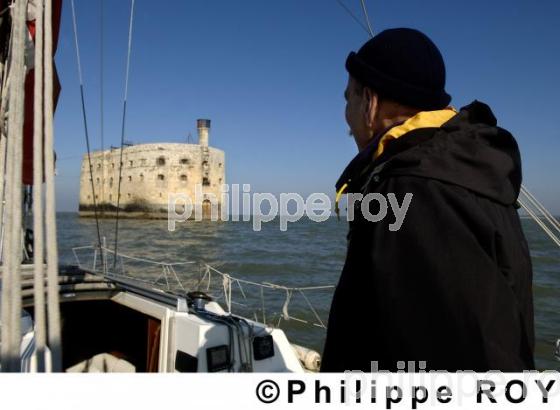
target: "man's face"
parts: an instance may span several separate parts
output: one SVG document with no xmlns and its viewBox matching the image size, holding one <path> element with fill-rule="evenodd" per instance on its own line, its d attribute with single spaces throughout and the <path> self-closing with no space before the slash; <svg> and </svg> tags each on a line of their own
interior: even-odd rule
<svg viewBox="0 0 560 410">
<path fill-rule="evenodd" d="M 369 114 L 370 104 L 366 97 L 366 89 L 359 84 L 356 80 L 349 76 L 348 83 L 344 95 L 346 102 L 346 108 L 345 113 L 346 121 L 350 129 L 350 133 L 354 138 L 357 145 L 360 150 L 364 148 L 370 140 L 372 133 L 368 125 L 367 121 Z"/>
</svg>

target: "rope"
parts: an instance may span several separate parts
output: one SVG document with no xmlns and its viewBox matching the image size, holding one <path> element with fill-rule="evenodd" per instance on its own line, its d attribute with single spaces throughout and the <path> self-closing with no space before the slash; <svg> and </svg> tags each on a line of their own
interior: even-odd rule
<svg viewBox="0 0 560 410">
<path fill-rule="evenodd" d="M 167 288 L 167 290 L 170 290 L 170 286 L 168 278 L 167 267 L 165 266 L 163 266 L 163 276 L 166 282 Z"/>
<path fill-rule="evenodd" d="M 522 186 L 521 191 L 527 198 L 535 207 L 556 230 L 560 233 L 560 224 L 550 213 L 544 206 L 544 205 L 537 200 L 537 198 L 532 195 L 528 190 L 528 189 Z"/>
<path fill-rule="evenodd" d="M 10 75 L 10 61 L 7 57 L 5 62 L 2 66 L 2 78 L 1 82 L 2 88 L 0 117 L 3 121 L 0 121 L 0 131 L 3 135 L 7 134 L 5 127 L 6 124 L 4 120 L 7 106 L 9 85 L 11 76 Z M 11 56 L 12 44 L 11 40 L 8 44 L 7 50 L 5 50 L 6 56 Z M 11 25 L 10 40 L 13 35 L 13 25 Z"/>
<path fill-rule="evenodd" d="M 13 165 L 9 175 L 11 190 L 9 197 L 12 217 L 8 224 L 9 234 L 6 238 L 11 243 L 10 258 L 8 265 L 11 277 L 10 283 L 12 298 L 10 302 L 12 306 L 11 310 L 12 332 L 7 335 L 9 339 L 12 363 L 12 371 L 20 371 L 19 356 L 19 350 L 21 342 L 21 302 L 20 267 L 22 255 L 22 189 L 21 178 L 22 170 L 21 166 L 23 150 L 24 97 L 24 86 L 26 73 L 24 51 L 22 51 L 20 62 L 15 51 L 12 55 L 12 68 L 15 72 L 14 89 L 10 88 L 10 93 L 8 143 L 12 145 L 12 152 L 10 158 Z M 25 48 L 26 25 L 26 2 L 22 2 L 21 9 L 15 9 L 15 16 L 14 41 L 13 45 L 14 49 L 19 48 L 19 38 Z"/>
<path fill-rule="evenodd" d="M 529 215 L 534 220 L 556 245 L 560 247 L 560 239 L 557 233 L 553 232 L 553 230 L 560 232 L 560 224 L 540 202 L 522 185 L 518 202 Z M 537 212 L 551 225 L 547 226 L 543 219 L 537 215 Z M 536 210 L 531 209 L 529 205 L 532 205 Z M 529 202 L 525 203 L 525 198 Z M 523 200 L 520 196 L 523 195 Z"/>
<path fill-rule="evenodd" d="M 179 285 L 180 288 L 185 292 L 186 292 L 186 290 L 182 284 L 173 266 L 174 265 L 169 265 L 168 268 L 174 276 L 174 277 Z"/>
<path fill-rule="evenodd" d="M 26 71 L 24 60 L 26 32 L 26 20 L 27 0 L 16 1 L 13 11 L 12 26 L 12 45 L 10 69 L 13 75 L 9 91 L 9 108 L 7 150 L 6 199 L 8 199 L 6 209 L 6 229 L 5 236 L 6 252 L 3 267 L 2 300 L 2 370 L 12 372 L 21 370 L 19 361 L 21 338 L 21 287 L 20 268 L 22 253 L 21 247 L 22 229 L 22 170 L 24 107 L 24 87 Z"/>
<path fill-rule="evenodd" d="M 236 281 L 250 285 L 259 286 L 266 288 L 275 289 L 289 289 L 294 291 L 303 290 L 319 290 L 330 289 L 336 287 L 333 285 L 316 286 L 304 287 L 287 287 L 282 285 L 278 285 L 266 282 L 260 283 L 250 281 L 242 279 L 235 278 Z M 227 276 L 231 278 L 231 276 L 218 270 L 210 265 L 204 264 L 208 269 L 222 276 Z"/>
<path fill-rule="evenodd" d="M 47 271 L 48 282 L 47 291 L 48 325 L 48 342 L 51 353 L 53 372 L 62 372 L 62 358 L 59 297 L 58 286 L 58 254 L 56 222 L 55 183 L 55 175 L 53 120 L 54 109 L 53 104 L 53 86 L 54 82 L 53 67 L 53 41 L 52 18 L 52 0 L 46 0 L 45 15 L 45 114 L 45 172 L 46 192 L 45 199 Z"/>
<path fill-rule="evenodd" d="M 288 310 L 289 303 L 291 299 L 292 293 L 292 291 L 288 289 L 286 289 L 286 298 L 282 308 L 283 317 L 285 320 L 289 320 L 290 316 Z"/>
<path fill-rule="evenodd" d="M 517 199 L 519 203 L 532 218 L 543 230 L 550 238 L 556 245 L 560 247 L 560 240 L 542 221 L 534 212 L 534 211 L 529 208 L 521 199 Z"/>
<path fill-rule="evenodd" d="M 117 255 L 118 251 L 119 218 L 122 175 L 123 159 L 123 151 L 125 134 L 127 103 L 128 87 L 129 80 L 130 60 L 132 45 L 132 34 L 134 10 L 135 0 L 132 0 L 129 25 L 128 45 L 125 78 L 125 86 L 123 102 L 122 127 L 121 128 L 121 141 L 120 152 L 119 173 L 117 199 L 116 219 L 115 232 L 115 237 L 114 254 Z M 116 264 L 116 259 L 115 257 L 113 268 Z"/>
<path fill-rule="evenodd" d="M 300 290 L 299 292 L 305 300 L 307 302 L 308 306 L 315 316 L 321 327 L 322 327 L 326 328 L 318 313 L 312 304 L 303 291 Z"/>
<path fill-rule="evenodd" d="M 5 134 L 0 130 L 0 226 L 0 260 L 4 259 L 3 258 L 3 246 L 4 242 L 3 239 L 5 226 L 4 213 L 4 201 L 5 183 L 4 179 L 6 172 L 7 150 L 7 143 Z M 2 113 L 3 109 L 0 109 L 0 118 L 3 118 Z"/>
<path fill-rule="evenodd" d="M 1 227 L 0 231 L 1 236 L 0 241 L 0 259 L 2 259 L 3 251 L 5 223 L 4 216 L 4 206 L 5 178 L 7 165 L 7 148 L 5 122 L 5 114 L 8 101 L 8 91 L 10 82 L 9 59 L 2 67 L 1 93 L 0 108 L 0 221 Z M 11 52 L 11 42 L 8 43 L 8 56 Z"/>
<path fill-rule="evenodd" d="M 34 117 L 33 154 L 33 222 L 34 242 L 33 246 L 34 256 L 34 312 L 37 366 L 37 372 L 45 372 L 46 321 L 45 300 L 45 292 L 43 227 L 44 225 L 42 205 L 43 161 L 43 104 L 44 100 L 43 89 L 44 65 L 43 45 L 44 33 L 43 29 L 44 21 L 44 0 L 37 0 L 37 15 L 35 25 L 36 30 L 35 39 L 35 62 L 34 85 Z"/>
<path fill-rule="evenodd" d="M 365 21 L 366 21 L 369 33 L 372 38 L 374 37 L 373 31 L 371 26 L 365 3 L 365 0 L 361 0 L 361 4 L 365 19 Z"/>
<path fill-rule="evenodd" d="M 179 262 L 173 263 L 167 262 L 163 262 L 155 261 L 143 258 L 135 257 L 131 256 L 121 253 L 118 254 L 119 257 L 141 262 L 158 265 L 164 265 L 177 266 L 191 264 L 197 263 L 193 261 Z M 81 247 L 74 247 L 73 249 L 74 251 L 79 250 L 91 249 L 91 246 L 83 246 Z M 103 247 L 104 252 L 114 253 L 114 251 L 108 248 Z"/>
<path fill-rule="evenodd" d="M 231 313 L 231 278 L 227 275 L 223 275 L 222 280 L 223 291 L 227 309 L 227 313 Z"/>
<path fill-rule="evenodd" d="M 102 246 L 100 228 L 97 208 L 97 204 L 94 180 L 89 136 L 84 94 L 83 76 L 82 73 L 81 60 L 79 46 L 77 25 L 74 0 L 71 0 L 71 4 L 73 28 L 74 39 L 80 86 L 81 106 L 85 137 L 90 178 L 94 210 L 94 214 L 96 225 L 97 236 L 99 248 Z M 103 259 L 103 254 L 101 256 Z"/>
<path fill-rule="evenodd" d="M 371 35 L 370 31 L 368 29 L 359 19 L 342 1 L 343 0 L 337 0 L 337 2 L 364 31 L 370 35 Z"/>
<path fill-rule="evenodd" d="M 264 288 L 261 287 L 260 290 L 261 307 L 262 311 L 262 323 L 266 324 L 265 304 L 264 297 Z"/>
<path fill-rule="evenodd" d="M 240 281 L 236 279 L 235 280 L 235 281 L 241 293 L 243 298 L 246 299 L 247 299 L 247 297 L 242 286 Z"/>
</svg>

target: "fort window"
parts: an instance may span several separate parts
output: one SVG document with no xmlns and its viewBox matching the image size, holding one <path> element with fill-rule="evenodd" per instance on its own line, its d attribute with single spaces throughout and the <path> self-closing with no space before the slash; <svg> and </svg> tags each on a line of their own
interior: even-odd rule
<svg viewBox="0 0 560 410">
<path fill-rule="evenodd" d="M 180 160 L 180 164 L 184 165 L 188 165 L 189 163 L 189 159 L 187 158 L 183 158 Z"/>
<path fill-rule="evenodd" d="M 101 163 L 98 163 L 97 165 L 97 169 L 101 169 Z"/>
<path fill-rule="evenodd" d="M 100 182 L 100 178 L 96 178 L 96 183 L 99 184 Z"/>
<path fill-rule="evenodd" d="M 160 191 L 159 195 L 160 199 L 162 197 L 162 193 Z"/>
<path fill-rule="evenodd" d="M 222 182 L 222 178 L 219 178 L 219 184 L 223 183 Z"/>
<path fill-rule="evenodd" d="M 140 174 L 140 181 L 143 182 L 144 180 L 144 175 L 142 174 Z"/>
<path fill-rule="evenodd" d="M 112 169 L 116 168 L 115 167 L 115 165 L 113 162 L 111 165 Z"/>
<path fill-rule="evenodd" d="M 92 198 L 91 197 L 89 194 L 87 197 L 88 200 Z"/>
<path fill-rule="evenodd" d="M 163 174 L 158 174 L 157 178 L 158 178 L 159 181 L 163 181 L 165 178 Z"/>
<path fill-rule="evenodd" d="M 162 166 L 165 165 L 166 162 L 164 157 L 159 157 L 156 162 L 158 166 Z"/>
<path fill-rule="evenodd" d="M 222 168 L 223 164 L 224 163 L 219 163 L 219 168 Z"/>
<path fill-rule="evenodd" d="M 129 192 L 127 195 L 129 199 L 131 198 L 131 194 Z"/>
<path fill-rule="evenodd" d="M 203 186 L 210 186 L 210 182 L 209 178 L 205 177 L 204 177 L 202 182 Z"/>
<path fill-rule="evenodd" d="M 146 159 L 143 158 L 139 161 L 141 161 L 141 165 L 146 165 Z"/>
<path fill-rule="evenodd" d="M 133 166 L 133 162 L 131 159 L 129 162 L 129 166 L 132 167 Z"/>
<path fill-rule="evenodd" d="M 112 187 L 113 185 L 113 178 L 111 177 L 109 181 L 109 186 Z"/>
<path fill-rule="evenodd" d="M 180 178 L 181 182 L 187 182 L 187 176 L 183 174 L 179 176 L 181 177 Z"/>
<path fill-rule="evenodd" d="M 98 195 L 96 193 L 95 198 L 98 199 Z"/>
<path fill-rule="evenodd" d="M 202 203 L 202 211 L 203 215 L 210 216 L 212 211 L 212 204 L 210 200 L 208 199 L 204 199 Z"/>
<path fill-rule="evenodd" d="M 112 201 L 112 194 L 109 194 L 109 200 Z"/>
<path fill-rule="evenodd" d="M 132 176 L 128 176 L 128 181 L 131 182 L 132 180 Z"/>
</svg>

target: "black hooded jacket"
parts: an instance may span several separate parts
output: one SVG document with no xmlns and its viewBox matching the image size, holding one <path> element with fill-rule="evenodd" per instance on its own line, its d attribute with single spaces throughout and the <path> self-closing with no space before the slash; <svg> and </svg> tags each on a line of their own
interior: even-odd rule
<svg viewBox="0 0 560 410">
<path fill-rule="evenodd" d="M 534 368 L 534 338 L 531 260 L 516 207 L 521 181 L 521 162 L 517 143 L 510 133 L 496 126 L 496 119 L 487 105 L 475 101 L 439 128 L 422 128 L 411 131 L 388 144 L 382 154 L 375 161 L 369 150 L 362 151 L 348 166 L 337 184 L 337 189 L 348 182 L 348 192 L 394 194 L 400 205 L 408 192 L 413 195 L 404 222 L 398 231 L 391 231 L 388 226 L 396 221 L 389 205 L 386 218 L 378 222 L 367 221 L 360 211 L 360 202 L 355 203 L 355 220 L 350 223 L 346 261 L 332 302 L 321 370 L 325 372 L 352 370 L 370 371 L 374 360 L 380 370 L 397 370 L 399 361 L 411 361 L 426 362 L 426 370 L 520 371 Z"/>
</svg>

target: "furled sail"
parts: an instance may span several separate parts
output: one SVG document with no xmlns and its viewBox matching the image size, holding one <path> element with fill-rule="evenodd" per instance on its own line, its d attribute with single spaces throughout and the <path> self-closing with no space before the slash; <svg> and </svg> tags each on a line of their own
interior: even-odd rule
<svg viewBox="0 0 560 410">
<path fill-rule="evenodd" d="M 26 42 L 25 64 L 27 69 L 25 85 L 25 106 L 24 139 L 22 180 L 25 185 L 33 185 L 33 133 L 34 111 L 34 48 L 35 34 L 36 4 L 36 0 L 29 0 L 27 10 L 27 22 L 28 34 Z M 2 67 L 8 59 L 11 25 L 11 20 L 9 11 L 14 2 L 10 0 L 0 0 L 0 11 L 1 15 L 0 26 L 0 46 Z M 53 0 L 52 26 L 53 26 L 53 50 L 55 53 L 58 40 L 61 16 L 62 4 L 62 0 Z M 54 107 L 56 105 L 61 88 L 57 73 L 55 67 L 54 74 Z M 6 81 L 3 77 L 2 82 Z"/>
</svg>

